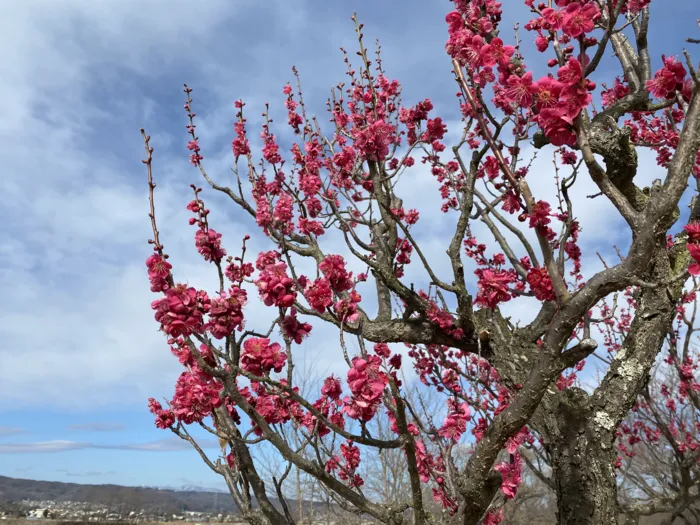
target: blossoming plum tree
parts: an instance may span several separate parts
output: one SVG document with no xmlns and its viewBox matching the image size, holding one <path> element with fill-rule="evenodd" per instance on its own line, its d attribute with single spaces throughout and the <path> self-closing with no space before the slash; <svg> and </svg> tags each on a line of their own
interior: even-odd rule
<svg viewBox="0 0 700 525">
<path fill-rule="evenodd" d="M 379 54 L 371 61 L 357 20 L 360 66 L 355 70 L 346 54 L 348 84 L 338 84 L 327 104 L 333 128 L 329 134 L 307 112 L 299 85 L 283 87 L 289 127 L 296 133 L 288 159 L 284 159 L 266 106 L 261 135 L 263 158 L 256 162 L 249 139 L 244 101 L 235 101 L 234 184 L 226 187 L 209 176 L 196 132 L 191 88 L 185 86 L 190 158 L 211 188 L 226 195 L 257 224 L 274 248 L 248 257 L 246 239 L 234 257 L 223 246 L 197 185 L 189 205 L 197 250 L 218 275 L 218 289 L 210 294 L 177 280 L 156 226 L 151 138 L 142 130 L 147 156 L 153 252 L 146 261 L 152 291 L 160 296 L 151 306 L 170 347 L 185 368 L 166 407 L 152 398 L 148 403 L 157 425 L 189 440 L 211 469 L 223 476 L 236 503 L 250 523 L 294 523 L 282 486 L 291 468 L 317 480 L 337 506 L 391 525 L 439 520 L 491 524 L 502 522 L 502 501 L 516 497 L 521 478 L 521 450 L 538 434 L 551 458 L 560 524 L 614 523 L 617 518 L 615 433 L 643 388 L 675 314 L 689 273 L 698 274 L 700 202 L 692 206 L 686 230 L 671 236 L 689 180 L 700 176 L 700 82 L 689 54 L 676 58 L 648 48 L 651 0 L 524 1 L 532 16 L 524 26 L 551 72 L 539 77 L 527 65 L 516 34 L 510 39 L 499 30 L 503 6 L 494 0 L 454 0 L 455 10 L 447 15 L 448 50 L 458 91 L 461 140 L 446 148 L 447 127 L 429 99 L 403 107 L 398 82 L 387 77 Z M 627 252 L 598 271 L 584 269 L 575 204 L 576 181 L 589 178 L 612 205 L 631 237 Z M 591 332 L 605 320 L 593 315 L 607 297 L 633 287 L 638 297 L 627 335 L 593 393 L 565 387 L 598 345 Z M 399 181 L 418 169 L 416 159 L 428 167 L 439 186 L 443 211 L 454 227 L 445 239 L 447 271 L 438 270 L 416 236 L 424 210 L 404 208 Z M 328 376 L 315 392 L 300 392 L 294 366 L 295 349 L 321 322 L 338 329 L 337 355 L 348 367 L 343 376 Z M 382 501 L 365 491 L 361 468 L 363 453 L 399 449 L 405 456 L 410 491 L 399 503 Z M 535 195 L 528 179 L 549 175 L 529 172 L 530 160 L 522 152 L 528 144 L 555 156 L 551 178 L 559 198 L 551 203 Z M 272 447 L 287 466 L 283 476 L 265 484 L 256 465 L 255 448 Z M 541 305 L 533 321 L 522 327 L 501 314 L 501 304 L 533 296 Z M 638 152 L 643 147 L 655 152 L 661 178 L 648 189 L 637 186 Z M 219 438 L 223 456 L 213 461 L 186 430 L 195 423 Z M 247 317 L 245 305 L 255 294 L 275 315 L 270 327 Z M 620 75 L 601 88 L 592 80 L 605 57 L 612 55 L 620 64 Z M 420 397 L 426 389 L 444 398 L 444 419 L 425 409 Z M 369 430 L 378 413 L 389 417 L 391 436 L 378 437 Z M 419 266 L 426 286 L 417 286 L 406 278 L 406 267 Z M 492 250 L 473 234 L 478 221 L 490 232 Z M 331 231 L 346 242 L 342 255 L 328 250 Z M 405 380 L 403 370 L 414 369 L 420 384 Z M 466 264 L 475 264 L 476 287 L 467 276 Z M 428 498 L 444 509 L 436 515 Z"/>
</svg>

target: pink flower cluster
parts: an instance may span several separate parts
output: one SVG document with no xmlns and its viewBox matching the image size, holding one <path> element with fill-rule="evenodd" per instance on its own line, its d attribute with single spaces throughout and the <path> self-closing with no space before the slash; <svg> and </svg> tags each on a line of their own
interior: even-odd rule
<svg viewBox="0 0 700 525">
<path fill-rule="evenodd" d="M 246 263 L 236 264 L 232 262 L 227 265 L 224 271 L 226 276 L 230 281 L 234 283 L 241 284 L 245 278 L 250 277 L 254 271 L 254 266 L 250 263 Z"/>
<path fill-rule="evenodd" d="M 165 290 L 169 287 L 168 280 L 172 278 L 170 271 L 172 269 L 172 265 L 161 255 L 154 253 L 145 261 L 148 269 L 148 276 L 151 286 L 151 292 L 161 292 Z"/>
<path fill-rule="evenodd" d="M 686 225 L 684 228 L 688 235 L 687 248 L 694 262 L 694 263 L 690 265 L 688 269 L 690 274 L 694 276 L 700 275 L 700 222 L 693 222 Z"/>
<path fill-rule="evenodd" d="M 495 509 L 490 509 L 483 521 L 481 525 L 499 525 L 504 518 L 503 511 L 502 509 L 494 510 Z"/>
<path fill-rule="evenodd" d="M 354 289 L 354 283 L 352 279 L 352 272 L 348 272 L 345 267 L 345 261 L 341 255 L 327 255 L 319 265 L 319 269 L 324 276 L 310 282 L 305 278 L 299 278 L 299 284 L 304 286 L 304 295 L 313 309 L 320 313 L 324 313 L 332 304 L 335 313 L 339 318 L 351 323 L 355 321 L 359 315 L 357 311 L 357 305 L 362 298 Z M 334 294 L 341 298 L 334 304 Z M 345 295 L 349 290 L 349 294 Z"/>
<path fill-rule="evenodd" d="M 379 118 L 363 128 L 356 127 L 353 131 L 354 146 L 363 159 L 373 161 L 380 161 L 386 159 L 389 154 L 389 147 L 393 144 L 397 142 L 396 130 L 394 126 Z"/>
<path fill-rule="evenodd" d="M 557 0 L 556 5 L 563 9 L 547 8 L 541 10 L 542 16 L 548 24 L 548 29 L 552 31 L 563 31 L 565 35 L 574 39 L 592 31 L 595 27 L 595 23 L 600 19 L 601 15 L 600 11 L 595 3 L 585 0 L 582 2 L 566 0 Z"/>
<path fill-rule="evenodd" d="M 380 370 L 381 360 L 378 356 L 368 356 L 366 359 L 357 356 L 352 359 L 352 366 L 347 373 L 347 382 L 352 395 L 344 398 L 345 412 L 351 419 L 358 419 L 365 422 L 372 419 L 381 401 L 382 394 L 388 382 L 388 376 Z"/>
<path fill-rule="evenodd" d="M 654 78 L 647 81 L 646 86 L 650 93 L 655 97 L 661 99 L 673 99 L 677 91 L 679 92 L 683 91 L 687 73 L 685 68 L 676 57 L 662 57 L 664 65 L 660 70 L 656 72 Z"/>
<path fill-rule="evenodd" d="M 251 153 L 249 141 L 248 141 L 245 128 L 246 119 L 243 118 L 242 111 L 244 104 L 242 101 L 236 101 L 235 107 L 239 109 L 237 113 L 237 120 L 234 124 L 234 130 L 236 137 L 232 142 L 232 149 L 233 153 L 236 158 L 243 156 L 244 157 Z"/>
<path fill-rule="evenodd" d="M 330 473 L 338 470 L 338 477 L 342 480 L 349 481 L 349 487 L 360 487 L 365 483 L 358 473 L 355 473 L 361 462 L 360 450 L 350 441 L 340 445 L 342 460 L 337 456 L 333 456 L 326 462 L 326 471 Z"/>
<path fill-rule="evenodd" d="M 497 80 L 493 87 L 495 95 L 494 103 L 507 114 L 513 114 L 520 108 L 526 110 L 554 145 L 575 145 L 577 140 L 573 130 L 574 122 L 582 110 L 591 103 L 590 91 L 595 90 L 595 84 L 585 79 L 581 62 L 573 56 L 574 46 L 564 47 L 565 63 L 558 69 L 556 81 L 551 75 L 534 82 L 532 73 L 524 70 L 521 63 L 512 61 L 515 50 L 514 46 L 505 45 L 500 38 L 492 38 L 491 33 L 501 16 L 501 4 L 491 0 L 483 0 L 477 4 L 456 2 L 457 10 L 447 15 L 449 37 L 446 47 L 448 54 L 470 69 L 475 81 L 481 88 Z M 582 38 L 593 30 L 600 17 L 600 11 L 592 1 L 570 2 L 566 0 L 557 0 L 557 8 L 549 7 L 543 9 L 539 18 L 528 23 L 525 29 L 538 31 L 537 46 L 542 51 L 546 50 L 550 36 L 543 34 L 561 31 L 559 42 L 565 43 L 572 39 Z M 596 40 L 588 38 L 585 45 L 593 45 Z M 498 67 L 498 79 L 492 70 L 493 65 Z M 556 59 L 552 65 L 557 65 Z"/>
<path fill-rule="evenodd" d="M 190 162 L 195 166 L 199 166 L 204 157 L 200 153 L 201 150 L 197 140 L 192 140 L 188 142 L 187 147 L 188 150 L 193 151 L 190 155 Z M 188 107 L 186 104 L 185 108 L 187 109 Z"/>
<path fill-rule="evenodd" d="M 498 464 L 494 466 L 494 469 L 501 474 L 502 478 L 501 490 L 506 497 L 506 498 L 511 499 L 515 498 L 519 486 L 522 482 L 521 471 L 521 459 L 518 453 L 511 455 L 511 461 Z"/>
<path fill-rule="evenodd" d="M 270 340 L 266 338 L 248 338 L 243 344 L 243 351 L 241 357 L 241 368 L 247 372 L 259 377 L 269 373 L 273 370 L 279 374 L 286 363 L 287 355 L 282 349 L 279 343 L 270 343 Z"/>
<path fill-rule="evenodd" d="M 621 13 L 629 13 L 633 15 L 637 14 L 645 8 L 648 7 L 652 0 L 612 0 L 613 8 L 617 8 L 619 3 L 622 2 Z"/>
<path fill-rule="evenodd" d="M 335 293 L 339 293 L 353 289 L 352 272 L 347 272 L 344 258 L 339 255 L 327 255 L 318 267 L 328 281 L 329 284 Z"/>
<path fill-rule="evenodd" d="M 214 230 L 212 229 L 198 229 L 195 235 L 195 242 L 198 252 L 203 256 L 206 261 L 220 262 L 226 254 L 226 251 L 220 245 L 222 235 Z"/>
<path fill-rule="evenodd" d="M 204 325 L 204 329 L 209 331 L 214 338 L 221 339 L 231 335 L 234 329 L 242 330 L 244 318 L 242 307 L 246 304 L 247 298 L 246 291 L 236 286 L 232 286 L 229 291 L 219 292 L 219 297 L 211 299 L 208 322 Z"/>
<path fill-rule="evenodd" d="M 293 279 L 287 275 L 287 265 L 283 262 L 278 260 L 278 255 L 275 260 L 263 265 L 261 270 L 255 283 L 258 288 L 259 294 L 266 306 L 277 306 L 281 308 L 291 307 L 296 299 L 297 294 Z"/>
<path fill-rule="evenodd" d="M 441 428 L 437 431 L 441 437 L 449 439 L 455 442 L 459 440 L 466 430 L 467 423 L 471 418 L 469 406 L 467 402 L 459 403 L 453 399 L 448 399 L 448 413 Z"/>
<path fill-rule="evenodd" d="M 339 400 L 342 393 L 342 389 L 341 384 L 339 379 L 332 375 L 325 379 L 321 391 L 322 395 L 327 397 L 332 400 Z"/>
<path fill-rule="evenodd" d="M 292 307 L 289 314 L 284 317 L 282 325 L 285 335 L 295 342 L 296 344 L 300 344 L 309 334 L 313 327 L 308 323 L 299 321 L 296 314 L 297 314 L 296 309 Z"/>
<path fill-rule="evenodd" d="M 328 307 L 332 305 L 333 301 L 333 292 L 329 281 L 324 278 L 319 278 L 306 286 L 304 293 L 305 297 L 313 309 L 320 313 L 324 313 Z"/>
<path fill-rule="evenodd" d="M 248 389 L 241 389 L 241 392 L 254 410 L 259 415 L 270 425 L 283 424 L 288 422 L 293 419 L 300 421 L 303 417 L 303 413 L 299 405 L 296 401 L 292 400 L 289 394 L 283 391 L 268 389 L 261 384 L 255 382 L 251 384 L 252 391 Z M 256 435 L 262 435 L 262 430 L 258 427 L 254 427 Z M 294 387 L 293 391 L 298 393 L 298 388 Z M 287 385 L 286 380 L 282 380 L 281 383 Z"/>
<path fill-rule="evenodd" d="M 433 109 L 433 105 L 430 99 L 426 99 L 410 108 L 401 108 L 399 112 L 399 119 L 401 123 L 405 124 L 408 130 L 408 134 L 407 137 L 409 146 L 414 145 L 418 140 L 417 128 L 418 130 L 421 126 L 421 122 L 428 119 L 428 113 Z"/>
<path fill-rule="evenodd" d="M 198 229 L 195 234 L 195 243 L 197 250 L 204 259 L 211 262 L 220 263 L 226 255 L 226 251 L 221 246 L 221 239 L 222 235 L 214 230 L 209 228 L 207 218 L 209 210 L 204 208 L 204 203 L 198 196 L 202 189 L 191 185 L 195 193 L 195 198 L 187 205 L 187 209 L 198 216 L 189 220 L 190 225 L 197 225 Z"/>
<path fill-rule="evenodd" d="M 292 89 L 291 85 L 288 84 L 283 87 L 283 94 L 287 95 L 287 100 L 285 101 L 285 105 L 288 111 L 288 124 L 294 129 L 295 133 L 299 134 L 300 130 L 299 128 L 303 122 L 302 118 L 296 111 L 299 104 L 293 100 L 293 96 Z"/>
<path fill-rule="evenodd" d="M 514 270 L 510 269 L 506 270 L 501 270 L 485 268 L 479 268 L 474 271 L 478 279 L 478 292 L 474 303 L 492 309 L 496 308 L 500 303 L 509 301 L 513 296 L 513 292 L 511 286 L 521 287 L 522 283 L 518 279 L 517 275 Z"/>
<path fill-rule="evenodd" d="M 223 399 L 220 395 L 223 385 L 204 374 L 195 372 L 185 371 L 179 376 L 175 389 L 175 394 L 171 403 L 171 407 L 176 419 L 186 424 L 200 422 L 206 417 L 211 415 L 212 411 L 223 403 Z"/>
<path fill-rule="evenodd" d="M 528 271 L 527 281 L 536 298 L 541 301 L 552 301 L 556 300 L 556 296 L 554 292 L 552 282 L 546 268 L 542 267 L 532 268 Z"/>
<path fill-rule="evenodd" d="M 171 409 L 163 409 L 162 405 L 153 398 L 149 398 L 148 403 L 149 410 L 156 418 L 155 423 L 156 427 L 162 429 L 171 428 L 175 422 L 175 415 Z"/>
<path fill-rule="evenodd" d="M 176 284 L 175 286 L 164 291 L 165 297 L 152 302 L 151 308 L 156 311 L 155 318 L 161 325 L 162 331 L 173 337 L 188 336 L 202 331 L 204 315 L 209 311 L 211 302 L 206 292 L 197 290 L 184 284 Z"/>
</svg>

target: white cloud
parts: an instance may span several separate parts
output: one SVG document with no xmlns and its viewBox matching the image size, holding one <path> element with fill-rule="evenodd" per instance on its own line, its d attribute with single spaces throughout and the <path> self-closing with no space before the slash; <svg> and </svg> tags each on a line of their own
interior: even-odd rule
<svg viewBox="0 0 700 525">
<path fill-rule="evenodd" d="M 111 444 L 100 444 L 89 442 L 81 442 L 66 440 L 57 440 L 42 442 L 14 443 L 0 443 L 0 454 L 20 454 L 53 453 L 90 449 L 123 450 L 158 452 L 164 452 L 186 450 L 192 450 L 192 446 L 188 442 L 177 437 L 173 437 L 155 441 L 143 443 Z M 215 449 L 219 447 L 218 443 L 212 439 L 200 439 L 196 441 L 200 447 L 207 449 Z"/>
<path fill-rule="evenodd" d="M 147 196 L 138 126 L 181 108 L 181 101 L 165 104 L 156 101 L 163 89 L 151 83 L 145 95 L 133 87 L 142 75 L 170 75 L 179 70 L 167 89 L 176 95 L 180 81 L 217 73 L 231 57 L 227 46 L 218 45 L 220 36 L 232 30 L 241 34 L 227 43 L 242 49 L 246 38 L 236 17 L 255 6 L 253 2 L 216 1 L 197 7 L 195 21 L 188 2 L 36 2 L 21 4 L 0 22 L 4 36 L 14 43 L 13 58 L 6 60 L 0 94 L 3 116 L 0 133 L 4 151 L 10 152 L 0 185 L 7 202 L 0 214 L 3 224 L 0 282 L 4 297 L 0 327 L 3 341 L 0 351 L 0 406 L 16 408 L 31 405 L 86 409 L 119 401 L 144 404 L 147 397 L 170 394 L 180 368 L 158 331 L 149 306 L 155 296 L 148 291 L 144 263 L 149 249 L 145 241 L 151 236 L 147 213 Z M 197 284 L 214 284 L 210 269 L 194 252 L 183 208 L 189 197 L 182 176 L 200 182 L 197 174 L 190 170 L 182 147 L 174 158 L 167 148 L 186 141 L 183 127 L 153 134 L 158 182 L 157 203 L 163 236 L 183 278 Z M 282 1 L 266 23 L 293 31 L 303 24 L 303 3 L 291 10 Z M 229 132 L 231 115 L 220 106 L 213 119 L 201 119 L 203 129 L 211 124 L 211 138 Z M 233 249 L 248 228 L 219 216 L 216 226 L 228 234 Z M 208 86 L 223 95 L 226 81 Z M 129 158 L 116 157 L 126 144 Z M 227 94 L 228 107 L 235 96 Z"/>
<path fill-rule="evenodd" d="M 252 126 L 268 99 L 279 116 L 274 131 L 286 140 L 280 90 L 294 64 L 298 64 L 307 100 L 323 122 L 324 101 L 332 85 L 346 77 L 338 45 L 354 50 L 354 34 L 348 13 L 310 11 L 306 2 L 261 4 L 250 1 L 213 0 L 193 8 L 191 2 L 156 0 L 148 2 L 105 0 L 99 2 L 38 0 L 16 4 L 0 21 L 0 29 L 14 51 L 5 59 L 0 87 L 0 138 L 4 154 L 0 190 L 5 198 L 0 213 L 0 283 L 4 300 L 0 308 L 0 407 L 82 408 L 145 403 L 146 397 L 169 395 L 180 368 L 153 321 L 144 264 L 150 232 L 142 143 L 137 129 L 145 124 L 155 146 L 156 204 L 161 235 L 180 279 L 211 290 L 216 282 L 213 269 L 196 255 L 184 205 L 191 198 L 187 184 L 202 179 L 186 162 L 182 81 L 194 86 L 195 110 L 207 167 L 218 182 L 230 183 L 231 102 L 243 96 L 247 101 Z M 367 26 L 368 43 L 375 34 L 381 36 L 388 75 L 405 83 L 407 96 L 442 98 L 443 116 L 457 112 L 449 61 L 442 51 L 445 35 L 444 22 L 438 16 L 429 29 L 430 44 L 405 36 L 425 25 L 422 15 L 389 27 Z M 406 207 L 418 207 L 423 217 L 416 231 L 424 251 L 440 276 L 451 278 L 443 235 L 455 218 L 441 213 L 437 183 L 420 164 L 402 184 Z M 609 249 L 610 216 L 613 210 L 603 199 L 585 199 L 595 189 L 584 177 L 575 188 L 576 213 L 584 225 L 582 243 Z M 340 370 L 337 333 L 316 323 L 313 336 L 299 352 L 319 376 Z M 212 205 L 212 225 L 224 234 L 228 250 L 235 252 L 244 234 L 254 229 L 250 219 L 235 212 L 231 202 L 209 191 L 203 195 Z M 528 178 L 537 198 L 552 198 L 550 159 L 540 156 Z M 251 292 L 249 321 L 257 325 L 270 317 Z M 526 300 L 505 307 L 516 318 L 525 318 L 534 311 Z M 416 254 L 407 278 L 425 280 Z M 329 252 L 344 252 L 338 239 L 326 239 Z M 259 234 L 252 239 L 251 253 L 266 246 Z M 473 232 L 492 244 L 484 226 L 475 225 Z M 47 447 L 78 446 L 73 442 L 50 442 Z"/>
<path fill-rule="evenodd" d="M 4 427 L 0 427 L 0 436 L 8 436 L 13 435 L 22 434 L 26 433 L 26 430 L 22 428 L 13 427 L 9 427 L 3 426 Z"/>
<path fill-rule="evenodd" d="M 125 426 L 123 424 L 113 423 L 101 423 L 98 422 L 96 423 L 76 424 L 68 426 L 69 430 L 76 431 L 99 432 L 120 432 L 125 430 Z"/>
</svg>

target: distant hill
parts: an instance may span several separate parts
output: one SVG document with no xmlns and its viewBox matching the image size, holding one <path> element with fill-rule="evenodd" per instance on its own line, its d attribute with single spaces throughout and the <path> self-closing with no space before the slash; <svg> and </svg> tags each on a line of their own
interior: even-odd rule
<svg viewBox="0 0 700 525">
<path fill-rule="evenodd" d="M 22 479 L 0 476 L 0 502 L 16 502 L 26 499 L 42 501 L 50 500 L 82 502 L 122 507 L 132 510 L 143 510 L 153 512 L 179 512 L 183 511 L 218 512 L 233 514 L 237 512 L 232 500 L 228 493 L 201 490 L 189 490 L 195 487 L 182 487 L 186 490 L 165 489 L 148 487 L 133 487 L 108 484 L 82 484 Z"/>
</svg>

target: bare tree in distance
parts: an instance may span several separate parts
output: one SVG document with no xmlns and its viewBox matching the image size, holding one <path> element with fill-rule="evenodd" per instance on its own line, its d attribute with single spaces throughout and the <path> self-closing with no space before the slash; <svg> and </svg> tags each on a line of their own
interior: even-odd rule
<svg viewBox="0 0 700 525">
<path fill-rule="evenodd" d="M 282 490 L 265 483 L 254 453 L 257 446 L 275 450 L 282 464 L 316 480 L 337 506 L 360 517 L 392 525 L 433 522 L 494 525 L 503 521 L 505 501 L 514 499 L 522 482 L 523 454 L 538 436 L 550 461 L 559 524 L 614 524 L 618 516 L 615 440 L 618 428 L 643 390 L 681 301 L 686 280 L 700 272 L 700 202 L 681 220 L 680 200 L 700 173 L 700 83 L 690 53 L 677 58 L 649 46 L 648 33 L 655 4 L 649 0 L 525 1 L 532 15 L 522 26 L 552 73 L 535 79 L 521 51 L 519 28 L 512 37 L 500 32 L 501 4 L 492 0 L 455 0 L 455 10 L 447 15 L 447 52 L 454 68 L 460 139 L 447 148 L 445 121 L 429 115 L 434 108 L 429 98 L 408 107 L 400 100 L 401 86 L 386 73 L 378 46 L 373 59 L 363 40 L 363 26 L 353 17 L 359 45 L 357 68 L 345 52 L 348 80 L 335 86 L 327 103 L 331 126 L 322 126 L 306 107 L 299 80 L 282 88 L 288 124 L 295 133 L 287 160 L 283 158 L 268 105 L 263 111 L 261 160 L 252 154 L 244 101 L 236 101 L 233 178 L 209 176 L 195 129 L 192 89 L 185 85 L 189 157 L 210 187 L 226 196 L 266 234 L 271 250 L 249 256 L 246 236 L 236 256 L 228 255 L 196 184 L 189 204 L 197 251 L 212 265 L 220 285 L 212 294 L 177 281 L 158 231 L 155 211 L 153 147 L 145 130 L 153 252 L 147 261 L 151 290 L 161 296 L 151 306 L 172 351 L 185 367 L 168 406 L 149 400 L 157 424 L 190 442 L 210 468 L 224 478 L 236 504 L 250 523 L 277 525 L 296 523 Z M 592 391 L 569 386 L 598 345 L 593 333 L 605 325 L 607 300 L 630 289 L 635 303 L 626 336 Z M 303 339 L 323 325 L 334 327 L 339 338 L 332 349 L 345 372 L 327 377 L 315 392 L 302 392 L 294 358 Z M 595 198 L 610 204 L 609 224 L 625 233 L 629 245 L 614 256 L 585 257 L 578 238 L 587 225 L 576 217 Z M 438 210 L 403 208 L 407 188 L 421 174 L 435 179 L 449 231 L 441 240 L 445 255 L 426 249 L 425 217 Z M 403 454 L 410 489 L 401 497 L 369 491 L 362 458 L 393 451 Z M 220 458 L 210 458 L 187 431 L 195 424 L 218 436 L 225 448 Z M 639 154 L 645 149 L 656 155 L 659 178 L 649 187 L 639 187 Z M 501 313 L 510 301 L 538 305 L 531 322 L 521 325 Z M 256 294 L 275 319 L 268 325 L 246 315 L 245 304 Z M 415 390 L 443 397 L 441 413 L 427 412 Z M 534 153 L 553 159 L 550 173 L 530 172 Z M 600 64 L 617 61 L 620 75 L 597 83 Z M 557 190 L 549 203 L 533 187 L 544 178 Z M 378 413 L 387 416 L 390 433 L 376 429 Z M 593 196 L 580 190 L 587 182 L 597 189 Z M 611 250 L 607 238 L 599 238 L 600 249 Z M 418 379 L 405 379 L 410 368 Z"/>
</svg>

